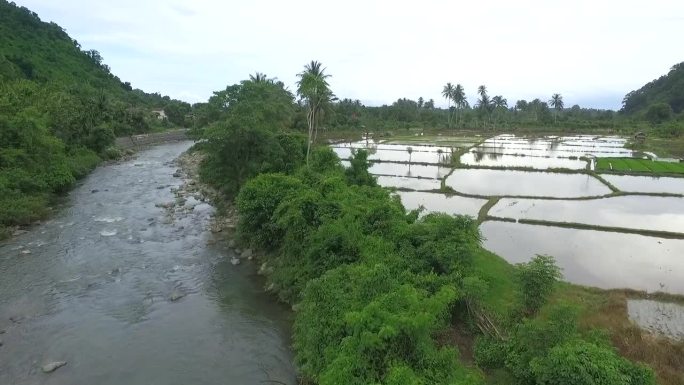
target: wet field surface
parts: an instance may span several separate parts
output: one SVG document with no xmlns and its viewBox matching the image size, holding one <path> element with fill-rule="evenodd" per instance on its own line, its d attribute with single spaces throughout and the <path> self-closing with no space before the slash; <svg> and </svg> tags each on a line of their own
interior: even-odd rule
<svg viewBox="0 0 684 385">
<path fill-rule="evenodd" d="M 467 138 L 437 137 L 385 142 L 363 141 L 333 145 L 342 158 L 350 158 L 353 149 L 365 148 L 371 152 L 371 173 L 377 175 L 379 185 L 413 191 L 397 191 L 407 209 L 425 208 L 425 212 L 442 212 L 476 217 L 489 199 L 499 200 L 486 212 L 490 217 L 550 222 L 546 226 L 486 220 L 480 227 L 486 239 L 484 245 L 512 263 L 528 261 L 537 254 L 553 255 L 563 268 L 566 280 L 585 285 L 606 288 L 630 288 L 652 292 L 659 291 L 684 295 L 684 240 L 656 237 L 645 231 L 660 231 L 684 236 L 684 178 L 612 175 L 602 173 L 602 178 L 625 195 L 616 195 L 607 184 L 585 172 L 597 157 L 631 157 L 644 156 L 624 147 L 628 141 L 622 137 L 580 135 L 572 136 L 520 137 L 513 135 L 500 135 L 490 138 L 471 138 L 472 146 L 461 146 Z M 553 226 L 564 223 L 624 229 L 629 232 L 645 232 L 635 234 Z M 464 168 L 451 169 L 443 157 L 455 155 Z M 508 170 L 507 167 L 526 167 L 526 170 Z M 672 196 L 640 195 L 633 194 L 668 194 Z M 565 172 L 552 172 L 557 168 L 564 168 Z M 439 193 L 445 187 L 452 192 Z M 415 161 L 428 164 L 408 164 Z"/>
</svg>

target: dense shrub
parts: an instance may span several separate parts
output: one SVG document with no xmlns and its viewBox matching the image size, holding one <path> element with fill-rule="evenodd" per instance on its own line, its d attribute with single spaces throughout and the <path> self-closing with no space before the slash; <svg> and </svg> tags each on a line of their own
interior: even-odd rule
<svg viewBox="0 0 684 385">
<path fill-rule="evenodd" d="M 516 274 L 520 288 L 519 292 L 521 304 L 525 313 L 529 314 L 533 314 L 539 310 L 545 303 L 552 292 L 555 284 L 562 275 L 553 258 L 549 256 L 538 255 L 529 262 L 516 265 Z"/>
<path fill-rule="evenodd" d="M 655 379 L 652 371 L 642 366 L 634 364 L 616 354 L 612 349 L 581 340 L 574 340 L 552 348 L 546 356 L 534 360 L 531 364 L 532 369 L 538 385 L 592 385 L 596 384 L 609 385 L 650 385 L 655 384 Z"/>
</svg>

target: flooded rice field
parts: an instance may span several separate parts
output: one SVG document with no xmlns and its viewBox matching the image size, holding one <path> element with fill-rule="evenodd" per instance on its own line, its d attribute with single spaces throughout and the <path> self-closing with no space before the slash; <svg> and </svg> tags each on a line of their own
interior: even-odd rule
<svg viewBox="0 0 684 385">
<path fill-rule="evenodd" d="M 480 210 L 488 200 L 483 199 L 455 196 L 448 196 L 444 194 L 424 192 L 415 192 L 401 191 L 397 193 L 406 208 L 410 210 L 418 209 L 422 206 L 425 210 L 424 213 L 435 212 L 441 212 L 449 214 L 466 215 L 476 218 Z"/>
<path fill-rule="evenodd" d="M 684 233 L 684 199 L 676 197 L 667 197 L 633 195 L 629 196 L 619 196 L 600 199 L 580 200 L 508 199 L 501 199 L 490 211 L 490 215 L 498 217 L 518 219 L 530 219 L 557 222 L 567 222 L 609 227 L 620 227 L 624 228 Z"/>
<path fill-rule="evenodd" d="M 460 193 L 485 196 L 542 196 L 562 198 L 570 198 L 602 196 L 611 193 L 610 189 L 603 183 L 589 175 L 583 174 L 571 174 L 544 172 L 533 172 L 510 170 L 476 169 L 456 169 L 446 180 L 446 185 Z"/>
<path fill-rule="evenodd" d="M 640 235 L 597 231 L 493 221 L 487 221 L 481 225 L 485 248 L 505 258 L 512 263 L 528 262 L 534 255 L 550 255 L 556 258 L 557 263 L 563 270 L 564 278 L 570 282 L 607 289 L 620 288 L 629 288 L 651 292 L 660 291 L 676 294 L 684 294 L 684 239 L 667 239 Z"/>
<path fill-rule="evenodd" d="M 477 150 L 472 150 L 460 157 L 460 162 L 465 165 L 475 166 L 498 167 L 523 167 L 537 169 L 563 168 L 568 169 L 579 170 L 587 168 L 587 161 L 576 159 L 556 157 L 551 158 L 543 157 L 538 155 L 512 154 L 504 154 L 496 152 L 488 152 Z"/>
<path fill-rule="evenodd" d="M 666 177 L 633 176 L 629 175 L 615 175 L 603 174 L 602 177 L 621 191 L 626 192 L 655 193 L 667 193 L 684 195 L 684 178 Z"/>
<path fill-rule="evenodd" d="M 481 229 L 486 239 L 483 246 L 513 263 L 528 261 L 537 254 L 553 255 L 564 270 L 565 279 L 574 283 L 605 288 L 628 288 L 653 292 L 660 291 L 684 296 L 684 241 L 675 235 L 684 233 L 684 178 L 612 175 L 602 173 L 602 178 L 619 191 L 614 193 L 607 184 L 587 173 L 593 159 L 603 157 L 631 157 L 644 156 L 626 148 L 627 139 L 622 137 L 581 135 L 568 136 L 522 137 L 511 135 L 499 135 L 491 138 L 454 138 L 438 137 L 336 144 L 334 150 L 344 158 L 352 156 L 352 148 L 369 148 L 373 162 L 369 170 L 378 177 L 379 185 L 402 189 L 397 194 L 408 209 L 424 208 L 426 212 L 442 212 L 476 217 L 488 199 L 501 199 L 485 213 L 493 217 L 547 221 L 546 226 L 494 221 L 483 222 Z M 439 194 L 443 186 L 453 190 L 457 195 Z M 681 325 L 660 327 L 669 330 L 683 330 Z M 570 223 L 571 228 L 554 226 L 558 222 Z M 533 169 L 529 171 L 505 169 L 521 167 Z M 681 317 L 673 315 L 674 323 L 683 322 Z M 658 231 L 667 233 L 667 237 L 655 237 Z M 549 170 L 560 168 L 568 170 L 562 173 Z M 611 229 L 625 231 L 630 233 L 605 231 Z M 595 230 L 585 228 L 598 225 Z"/>
</svg>

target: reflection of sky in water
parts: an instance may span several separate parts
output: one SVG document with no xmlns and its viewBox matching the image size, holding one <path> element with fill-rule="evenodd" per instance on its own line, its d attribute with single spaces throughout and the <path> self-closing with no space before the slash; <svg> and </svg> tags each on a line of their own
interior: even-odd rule
<svg viewBox="0 0 684 385">
<path fill-rule="evenodd" d="M 603 174 L 602 177 L 621 191 L 628 192 L 640 192 L 661 193 L 684 194 L 684 178 L 664 177 L 634 176 L 624 175 L 617 175 Z"/>
<path fill-rule="evenodd" d="M 516 199 L 502 199 L 490 210 L 490 214 L 500 217 L 533 219 L 560 222 L 570 222 L 613 227 L 676 232 L 684 232 L 684 198 L 670 197 L 640 196 L 619 196 L 601 199 L 568 201 L 560 200 Z"/>
<path fill-rule="evenodd" d="M 401 191 L 397 193 L 400 197 L 402 202 L 406 208 L 410 210 L 417 209 L 422 205 L 426 209 L 425 213 L 434 212 L 441 212 L 449 214 L 469 215 L 476 218 L 480 209 L 488 201 L 484 199 L 471 198 L 458 196 L 449 196 L 437 193 L 417 192 L 407 192 Z"/>
<path fill-rule="evenodd" d="M 548 158 L 536 156 L 519 156 L 485 152 L 477 152 L 473 151 L 462 155 L 460 159 L 461 163 L 467 165 L 471 165 L 493 167 L 529 167 L 537 169 L 558 168 L 574 169 L 578 170 L 586 168 L 587 162 L 577 159 L 576 160 L 564 158 Z"/>
<path fill-rule="evenodd" d="M 378 176 L 377 178 L 378 184 L 384 187 L 405 188 L 415 190 L 435 190 L 441 188 L 441 180 L 437 179 L 425 179 L 402 177 L 398 177 Z"/>
<path fill-rule="evenodd" d="M 588 175 L 580 174 L 569 174 L 504 170 L 476 169 L 456 169 L 446 180 L 446 184 L 461 193 L 490 196 L 502 195 L 515 196 L 550 196 L 564 198 L 605 195 L 611 193 L 610 189 L 598 180 Z"/>
<path fill-rule="evenodd" d="M 684 240 L 667 239 L 638 235 L 542 226 L 538 226 L 492 221 L 488 221 L 481 225 L 481 231 L 486 239 L 484 243 L 485 248 L 503 257 L 511 263 L 528 262 L 534 255 L 545 254 L 555 257 L 559 266 L 563 269 L 564 279 L 574 283 L 608 289 L 613 288 L 631 288 L 650 291 L 663 291 L 684 295 L 684 257 Z"/>
</svg>

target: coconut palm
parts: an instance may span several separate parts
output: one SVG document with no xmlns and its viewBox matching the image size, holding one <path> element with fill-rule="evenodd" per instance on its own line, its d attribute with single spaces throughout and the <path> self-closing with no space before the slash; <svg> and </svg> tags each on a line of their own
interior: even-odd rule
<svg viewBox="0 0 684 385">
<path fill-rule="evenodd" d="M 270 81 L 264 73 L 257 72 L 253 75 L 250 75 L 250 81 L 254 82 L 255 83 L 260 83 Z"/>
<path fill-rule="evenodd" d="M 325 106 L 331 101 L 334 96 L 329 88 L 329 85 L 326 79 L 331 76 L 325 73 L 325 69 L 319 61 L 312 61 L 304 67 L 304 71 L 298 74 L 299 79 L 297 83 L 298 88 L 297 93 L 305 103 L 307 110 L 308 136 L 307 154 L 306 159 L 308 164 L 309 156 L 311 145 L 316 139 L 320 116 Z"/>
<path fill-rule="evenodd" d="M 409 155 L 409 165 L 411 162 L 411 158 L 413 150 L 413 148 L 411 147 L 407 147 L 407 149 L 406 149 Z"/>
<path fill-rule="evenodd" d="M 467 100 L 465 95 L 464 88 L 461 84 L 457 84 L 453 92 L 452 98 L 454 103 L 457 108 L 458 112 L 458 124 L 460 125 L 462 111 L 467 105 Z"/>
<path fill-rule="evenodd" d="M 503 96 L 499 95 L 492 97 L 491 104 L 492 106 L 495 111 L 500 111 L 504 110 L 508 108 L 507 101 Z M 497 116 L 501 113 L 497 112 Z"/>
<path fill-rule="evenodd" d="M 451 117 L 451 101 L 453 98 L 454 87 L 453 87 L 452 83 L 448 82 L 443 88 L 442 95 L 446 100 L 447 98 L 448 106 L 448 127 L 450 127 Z"/>
<path fill-rule="evenodd" d="M 553 107 L 555 111 L 554 116 L 554 123 L 557 123 L 557 118 L 558 112 L 562 110 L 564 106 L 562 95 L 558 93 L 554 93 L 549 101 L 549 104 Z"/>
<path fill-rule="evenodd" d="M 491 113 L 491 102 L 489 96 L 488 97 L 486 86 L 482 85 L 478 87 L 478 94 L 480 95 L 480 99 L 478 101 L 476 106 L 482 111 L 483 111 L 491 118 L 490 111 Z"/>
</svg>

